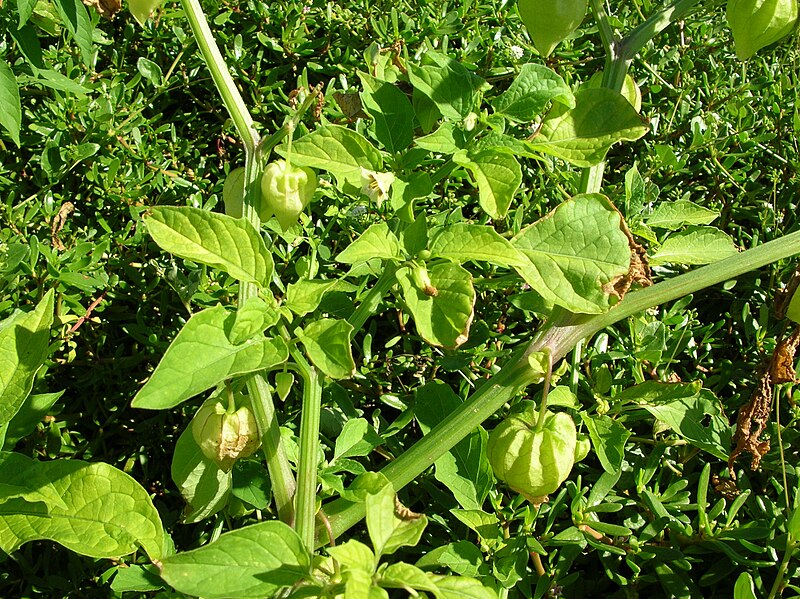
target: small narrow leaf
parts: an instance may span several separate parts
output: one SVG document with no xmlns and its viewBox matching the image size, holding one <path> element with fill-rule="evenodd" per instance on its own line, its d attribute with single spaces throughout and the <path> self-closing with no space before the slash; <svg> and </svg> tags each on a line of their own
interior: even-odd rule
<svg viewBox="0 0 800 599">
<path fill-rule="evenodd" d="M 680 200 L 673 202 L 660 202 L 654 211 L 645 221 L 649 227 L 674 230 L 687 225 L 708 225 L 719 217 L 720 212 L 706 208 L 687 200 Z"/>
<path fill-rule="evenodd" d="M 389 230 L 388 223 L 379 223 L 369 227 L 364 233 L 336 257 L 336 261 L 347 264 L 356 264 L 378 258 L 384 260 L 398 260 L 403 258 L 400 243 L 395 234 Z"/>
<path fill-rule="evenodd" d="M 82 59 L 85 65 L 89 66 L 92 61 L 92 40 L 94 28 L 90 17 L 84 4 L 79 0 L 54 0 L 54 4 L 67 30 L 75 41 L 80 51 Z"/>
<path fill-rule="evenodd" d="M 259 371 L 284 362 L 288 357 L 288 350 L 282 339 L 252 338 L 238 345 L 231 344 L 226 334 L 236 317 L 221 305 L 201 311 L 192 316 L 173 341 L 151 377 L 131 402 L 133 407 L 152 409 L 165 409 L 173 407 L 233 376 Z"/>
<path fill-rule="evenodd" d="M 50 290 L 42 299 L 34 310 L 28 313 L 18 311 L 0 323 L 0 426 L 8 423 L 19 410 L 31 391 L 35 375 L 48 355 L 49 331 L 53 321 L 54 303 L 54 291 Z"/>
<path fill-rule="evenodd" d="M 11 138 L 19 148 L 21 144 L 19 138 L 22 118 L 21 105 L 18 83 L 9 65 L 4 61 L 0 59 L 0 124 L 9 134 Z"/>
<path fill-rule="evenodd" d="M 179 592 L 208 599 L 239 598 L 260 598 L 272 596 L 281 588 L 288 587 L 310 576 L 310 558 L 297 534 L 286 524 L 276 521 L 268 521 L 242 528 L 222 535 L 215 541 L 198 549 L 173 555 L 162 560 L 160 573 L 163 579 Z"/>
<path fill-rule="evenodd" d="M 297 335 L 305 347 L 311 362 L 324 373 L 334 379 L 348 378 L 352 376 L 355 370 L 355 363 L 353 359 L 350 343 L 353 327 L 346 320 L 322 319 L 312 322 Z"/>
<path fill-rule="evenodd" d="M 132 553 L 141 546 L 152 560 L 160 559 L 164 555 L 165 535 L 159 516 L 146 490 L 127 474 L 105 463 L 88 463 L 77 460 L 59 460 L 47 462 L 31 462 L 30 466 L 36 474 L 46 479 L 66 507 L 55 504 L 30 503 L 13 500 L 4 504 L 0 519 L 0 549 L 9 554 L 28 541 L 45 539 L 54 541 L 79 554 L 97 558 L 118 558 Z M 16 513 L 8 507 L 12 504 L 17 507 Z"/>
<path fill-rule="evenodd" d="M 472 260 L 489 262 L 501 267 L 518 266 L 523 266 L 528 262 L 511 243 L 496 232 L 493 228 L 488 226 L 463 223 L 457 223 L 442 228 L 435 232 L 430 245 L 431 256 L 445 258 L 461 263 Z"/>
<path fill-rule="evenodd" d="M 608 309 L 617 298 L 608 289 L 615 280 L 629 272 L 630 252 L 628 239 L 622 228 L 621 216 L 605 197 L 599 194 L 578 195 L 563 203 L 549 214 L 521 231 L 511 242 L 529 259 L 529 264 L 516 269 L 528 284 L 546 300 L 577 313 L 600 313 Z"/>
<path fill-rule="evenodd" d="M 237 279 L 266 286 L 271 278 L 273 267 L 272 256 L 259 233 L 248 221 L 200 209 L 187 207 L 156 207 L 144 218 L 148 231 L 158 245 L 166 251 L 180 257 L 221 269 Z"/>
</svg>

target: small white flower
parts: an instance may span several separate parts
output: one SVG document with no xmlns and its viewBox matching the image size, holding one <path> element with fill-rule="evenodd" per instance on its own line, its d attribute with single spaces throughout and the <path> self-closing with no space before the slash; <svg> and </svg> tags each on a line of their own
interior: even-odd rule
<svg viewBox="0 0 800 599">
<path fill-rule="evenodd" d="M 377 172 L 362 168 L 361 169 L 361 191 L 380 206 L 387 197 L 395 178 L 392 172 Z"/>
<path fill-rule="evenodd" d="M 524 50 L 519 46 L 513 44 L 510 48 L 510 52 L 513 57 L 518 60 L 522 58 L 524 54 Z"/>
</svg>

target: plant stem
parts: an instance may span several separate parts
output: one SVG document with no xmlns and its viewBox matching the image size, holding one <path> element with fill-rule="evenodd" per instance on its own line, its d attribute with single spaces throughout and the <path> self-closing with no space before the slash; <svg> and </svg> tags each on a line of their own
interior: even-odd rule
<svg viewBox="0 0 800 599">
<path fill-rule="evenodd" d="M 363 327 L 369 317 L 374 314 L 384 296 L 391 288 L 395 281 L 395 274 L 397 270 L 397 266 L 390 262 L 385 264 L 383 272 L 376 283 L 356 309 L 347 320 L 353 327 L 354 333 Z"/>
<path fill-rule="evenodd" d="M 690 294 L 712 285 L 720 283 L 784 258 L 800 253 L 800 232 L 795 232 L 711 265 L 703 267 L 647 288 L 631 292 L 615 307 L 601 315 L 577 315 L 558 309 L 527 346 L 515 352 L 504 367 L 493 377 L 471 395 L 461 406 L 393 462 L 381 470 L 397 491 L 422 473 L 451 448 L 512 398 L 532 380 L 527 358 L 533 353 L 550 349 L 553 365 L 562 358 L 581 340 L 631 315 Z M 351 503 L 339 498 L 325 507 L 335 538 L 363 518 L 365 505 Z M 320 541 L 324 541 L 325 532 L 321 530 Z"/>
<path fill-rule="evenodd" d="M 209 69 L 216 87 L 244 145 L 246 152 L 254 152 L 259 142 L 259 136 L 255 129 L 253 120 L 238 89 L 229 73 L 227 65 L 215 41 L 203 11 L 198 0 L 181 0 L 181 4 L 185 12 L 199 49 Z"/>
<path fill-rule="evenodd" d="M 296 490 L 296 483 L 281 439 L 281 435 L 269 386 L 263 375 L 257 374 L 248 380 L 248 391 L 251 398 L 251 403 L 261 436 L 263 450 L 267 462 L 273 494 L 279 519 L 284 523 L 291 524 L 294 520 L 293 498 Z"/>
<path fill-rule="evenodd" d="M 308 363 L 303 355 L 297 348 L 292 348 L 291 354 L 298 367 L 303 380 L 303 399 L 300 429 L 300 439 L 298 473 L 298 486 L 296 498 L 296 531 L 309 551 L 313 552 L 316 514 L 316 498 L 319 440 L 319 432 L 322 392 L 322 383 L 316 369 Z"/>
</svg>

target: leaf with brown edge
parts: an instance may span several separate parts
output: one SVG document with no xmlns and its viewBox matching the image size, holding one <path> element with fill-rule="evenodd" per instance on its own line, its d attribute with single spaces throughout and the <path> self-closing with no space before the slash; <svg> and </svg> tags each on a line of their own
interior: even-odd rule
<svg viewBox="0 0 800 599">
<path fill-rule="evenodd" d="M 610 295 L 614 295 L 621 300 L 634 283 L 644 287 L 652 285 L 651 271 L 648 262 L 646 250 L 642 245 L 636 242 L 621 212 L 614 206 L 620 217 L 620 229 L 627 237 L 631 255 L 631 259 L 628 272 L 611 280 L 603 286 L 603 291 Z"/>
</svg>

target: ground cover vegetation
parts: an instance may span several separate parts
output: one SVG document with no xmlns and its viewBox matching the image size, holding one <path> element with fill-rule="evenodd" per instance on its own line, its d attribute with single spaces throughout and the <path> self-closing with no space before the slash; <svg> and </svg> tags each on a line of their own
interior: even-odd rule
<svg viewBox="0 0 800 599">
<path fill-rule="evenodd" d="M 798 190 L 796 4 L 795 0 L 487 2 L 201 2 L 13 0 L 0 6 L 0 445 L 0 594 L 4 597 L 639 597 L 797 597 L 800 520 L 798 415 L 795 367 L 800 330 Z"/>
</svg>

